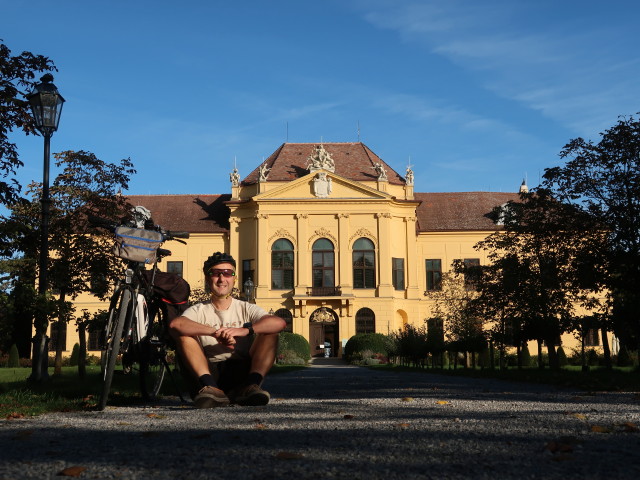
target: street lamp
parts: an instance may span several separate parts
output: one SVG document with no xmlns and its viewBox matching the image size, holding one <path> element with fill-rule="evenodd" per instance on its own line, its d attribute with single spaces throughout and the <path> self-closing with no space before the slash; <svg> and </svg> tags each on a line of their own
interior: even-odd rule
<svg viewBox="0 0 640 480">
<path fill-rule="evenodd" d="M 248 278 L 243 284 L 245 297 L 246 297 L 248 302 L 253 302 L 255 299 L 255 287 L 254 282 L 250 279 L 252 278 Z"/>
<path fill-rule="evenodd" d="M 50 203 L 49 191 L 50 139 L 52 135 L 58 128 L 61 113 L 64 100 L 53 83 L 53 75 L 46 74 L 41 77 L 41 83 L 35 85 L 34 90 L 26 96 L 31 108 L 32 113 L 37 129 L 44 137 L 44 157 L 43 180 L 41 200 L 41 245 L 39 263 L 39 294 L 44 295 L 47 290 L 48 238 Z M 33 364 L 32 380 L 37 381 L 47 377 L 48 354 L 46 352 L 46 334 L 47 322 L 46 318 L 36 319 L 36 335 L 34 341 Z"/>
</svg>

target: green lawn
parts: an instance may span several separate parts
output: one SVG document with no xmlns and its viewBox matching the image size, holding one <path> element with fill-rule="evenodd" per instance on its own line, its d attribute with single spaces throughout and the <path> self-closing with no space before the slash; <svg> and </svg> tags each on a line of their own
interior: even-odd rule
<svg viewBox="0 0 640 480">
<path fill-rule="evenodd" d="M 19 418 L 53 411 L 94 409 L 101 391 L 100 366 L 88 366 L 86 378 L 82 381 L 79 379 L 77 367 L 63 367 L 62 375 L 54 377 L 52 368 L 49 369 L 50 379 L 42 384 L 33 384 L 27 380 L 31 373 L 31 368 L 0 368 L 0 418 Z M 124 374 L 117 366 L 112 384 L 109 405 L 135 404 L 143 402 L 139 389 L 138 373 Z M 167 375 L 160 394 L 177 395 L 177 391 Z M 269 374 L 276 374 L 305 367 L 275 365 Z M 173 375 L 179 378 L 179 373 Z"/>
</svg>

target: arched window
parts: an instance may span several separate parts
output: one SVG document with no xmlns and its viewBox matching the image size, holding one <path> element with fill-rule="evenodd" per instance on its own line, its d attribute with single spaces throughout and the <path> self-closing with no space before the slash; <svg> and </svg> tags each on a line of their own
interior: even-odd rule
<svg viewBox="0 0 640 480">
<path fill-rule="evenodd" d="M 354 288 L 375 288 L 375 254 L 374 245 L 372 241 L 366 238 L 360 238 L 353 244 L 353 281 Z"/>
<path fill-rule="evenodd" d="M 272 285 L 272 289 L 293 289 L 294 285 L 294 256 L 293 245 L 289 240 L 281 238 L 275 241 L 272 247 L 272 257 L 271 261 L 272 265 L 271 279 Z"/>
<path fill-rule="evenodd" d="M 334 246 L 332 242 L 324 237 L 315 241 L 312 248 L 312 258 L 313 268 L 312 272 L 313 280 L 313 287 L 335 287 L 335 261 Z"/>
<path fill-rule="evenodd" d="M 375 333 L 375 314 L 371 309 L 367 308 L 362 308 L 357 311 L 356 316 L 356 334 Z"/>
<path fill-rule="evenodd" d="M 275 315 L 285 320 L 286 324 L 286 328 L 282 331 L 289 332 L 293 332 L 292 323 L 293 317 L 291 313 L 288 309 L 284 308 L 282 308 L 277 310 L 274 314 Z"/>
</svg>

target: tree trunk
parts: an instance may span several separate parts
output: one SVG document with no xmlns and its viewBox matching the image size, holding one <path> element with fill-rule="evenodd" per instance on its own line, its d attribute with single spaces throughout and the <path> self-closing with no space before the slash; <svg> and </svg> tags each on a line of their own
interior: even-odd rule
<svg viewBox="0 0 640 480">
<path fill-rule="evenodd" d="M 538 339 L 537 342 L 538 368 L 540 369 L 544 369 L 543 352 L 542 345 L 543 341 L 540 339 Z"/>
<path fill-rule="evenodd" d="M 63 328 L 66 323 L 66 318 L 58 318 L 57 325 L 57 337 L 55 358 L 54 369 L 54 375 L 62 375 L 62 347 L 66 340 L 66 329 Z M 60 294 L 59 301 L 60 305 L 64 305 L 65 297 L 65 293 L 63 290 Z"/>
<path fill-rule="evenodd" d="M 560 368 L 559 361 L 556 349 L 554 344 L 554 340 L 547 340 L 547 349 L 548 353 L 549 365 L 550 369 L 558 371 Z"/>
<path fill-rule="evenodd" d="M 586 354 L 585 343 L 585 329 L 582 330 L 581 339 L 581 364 L 582 364 L 581 368 L 583 372 L 589 370 L 589 366 L 587 364 Z"/>
<path fill-rule="evenodd" d="M 605 327 L 601 327 L 601 332 L 603 351 L 604 356 L 605 366 L 607 370 L 612 370 L 611 352 L 607 335 L 607 331 Z"/>
<path fill-rule="evenodd" d="M 86 374 L 86 327 L 84 322 L 78 322 L 79 347 L 78 362 L 78 374 L 80 379 L 84 381 Z"/>
</svg>

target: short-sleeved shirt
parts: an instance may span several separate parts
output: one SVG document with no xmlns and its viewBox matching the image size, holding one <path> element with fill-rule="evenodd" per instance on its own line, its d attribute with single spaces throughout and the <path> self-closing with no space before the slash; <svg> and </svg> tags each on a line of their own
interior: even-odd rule
<svg viewBox="0 0 640 480">
<path fill-rule="evenodd" d="M 192 321 L 216 328 L 226 327 L 233 328 L 242 328 L 245 323 L 253 323 L 268 314 L 265 310 L 254 304 L 232 298 L 229 308 L 225 310 L 217 310 L 211 302 L 195 304 L 186 310 L 182 315 Z M 243 337 L 238 337 L 234 350 L 229 350 L 225 345 L 220 345 L 216 339 L 211 336 L 199 336 L 197 338 L 210 362 L 217 362 L 226 360 L 231 357 L 236 358 L 248 357 L 251 340 L 249 336 Z"/>
</svg>

